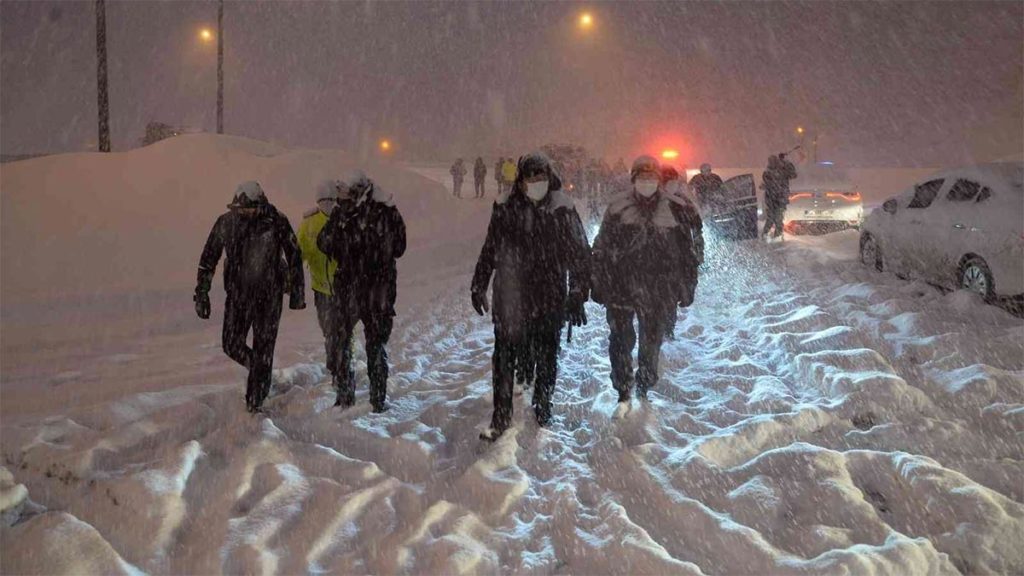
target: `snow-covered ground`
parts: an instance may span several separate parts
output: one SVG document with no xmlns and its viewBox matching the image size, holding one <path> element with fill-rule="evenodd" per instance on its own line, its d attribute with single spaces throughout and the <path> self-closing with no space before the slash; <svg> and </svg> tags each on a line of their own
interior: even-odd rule
<svg viewBox="0 0 1024 576">
<path fill-rule="evenodd" d="M 948 293 L 866 269 L 856 261 L 857 233 L 790 238 L 781 245 L 711 243 L 694 307 L 681 313 L 676 340 L 663 347 L 662 378 L 648 406 L 635 403 L 624 418 L 614 418 L 603 308 L 588 303 L 589 324 L 563 346 L 552 427 L 539 430 L 529 415 L 528 393 L 516 399 L 515 427 L 494 445 L 481 444 L 476 433 L 490 419 L 491 324 L 471 312 L 468 283 L 491 202 L 450 199 L 442 168 L 373 167 L 392 183 L 410 228 L 411 253 L 401 262 L 399 314 L 391 344 L 391 412 L 369 413 L 362 358 L 357 407 L 342 412 L 335 408 L 313 313 L 285 313 L 268 416 L 254 418 L 243 410 L 243 373 L 219 352 L 219 324 L 195 320 L 188 296 L 199 245 L 230 188 L 222 168 L 212 165 L 202 177 L 225 180 L 205 206 L 180 223 L 181 252 L 146 251 L 166 268 L 166 295 L 148 285 L 115 324 L 103 320 L 119 307 L 99 297 L 67 300 L 74 320 L 64 331 L 33 330 L 22 307 L 3 306 L 3 357 L 0 500 L 10 525 L 0 528 L 0 570 L 4 573 L 240 572 L 421 573 L 1020 573 L 1024 563 L 1024 322 L 965 293 Z M 311 166 L 324 175 L 346 163 L 324 152 L 254 156 L 233 143 L 192 140 L 192 146 L 213 144 L 237 165 L 276 165 L 282 184 Z M 17 272 L 7 255 L 40 237 L 8 235 L 8 222 L 23 216 L 9 198 L 44 183 L 48 167 L 23 165 L 18 185 L 3 171 L 4 276 Z M 302 189 L 281 203 L 295 216 L 313 191 Z M 173 163 L 184 150 L 169 148 L 147 151 L 153 162 Z M 140 214 L 111 210 L 103 224 L 115 228 Z M 158 331 L 139 328 L 140 318 L 167 318 Z M 52 243 L 75 238 L 54 226 Z M 75 228 L 88 250 L 91 229 Z"/>
</svg>

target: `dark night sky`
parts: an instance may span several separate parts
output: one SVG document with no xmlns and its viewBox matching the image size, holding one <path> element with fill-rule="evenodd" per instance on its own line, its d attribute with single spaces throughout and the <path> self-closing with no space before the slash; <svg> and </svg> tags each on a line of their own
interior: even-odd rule
<svg viewBox="0 0 1024 576">
<path fill-rule="evenodd" d="M 874 3 L 778 2 L 512 3 L 228 2 L 225 9 L 226 132 L 292 145 L 364 150 L 382 136 L 393 138 L 406 158 L 447 158 L 454 154 L 517 153 L 550 141 L 579 143 L 609 158 L 673 146 L 681 148 L 687 163 L 752 164 L 796 142 L 794 127 L 800 125 L 820 131 L 820 156 L 855 165 L 936 165 L 967 162 L 979 155 L 1010 155 L 1021 150 L 1024 2 L 943 2 Z M 94 2 L 0 2 L 0 148 L 4 154 L 84 150 L 96 141 Z M 216 48 L 199 42 L 198 29 L 216 22 L 215 1 L 107 1 L 107 15 L 113 143 L 116 151 L 136 145 L 148 120 L 212 130 L 215 123 Z M 598 25 L 584 35 L 575 20 L 583 9 L 592 12 Z"/>
</svg>

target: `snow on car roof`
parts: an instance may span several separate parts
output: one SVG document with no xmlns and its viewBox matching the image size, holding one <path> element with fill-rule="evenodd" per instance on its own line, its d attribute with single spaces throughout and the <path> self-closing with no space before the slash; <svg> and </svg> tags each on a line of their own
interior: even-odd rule
<svg viewBox="0 0 1024 576">
<path fill-rule="evenodd" d="M 944 171 L 926 179 L 929 180 L 940 178 L 953 178 L 974 180 L 981 184 L 995 188 L 1020 191 L 1024 190 L 1024 162 L 999 162 L 982 164 Z"/>
</svg>

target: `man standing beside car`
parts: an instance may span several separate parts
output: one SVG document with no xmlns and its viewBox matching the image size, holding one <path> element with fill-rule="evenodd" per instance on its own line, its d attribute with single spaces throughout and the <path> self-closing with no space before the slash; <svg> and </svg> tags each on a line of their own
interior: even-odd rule
<svg viewBox="0 0 1024 576">
<path fill-rule="evenodd" d="M 798 176 L 794 165 L 786 159 L 786 153 L 780 153 L 769 157 L 767 170 L 763 174 L 765 223 L 761 237 L 767 239 L 769 230 L 773 231 L 773 238 L 781 238 L 783 234 L 783 219 L 789 200 L 790 186 L 788 182 Z"/>
</svg>

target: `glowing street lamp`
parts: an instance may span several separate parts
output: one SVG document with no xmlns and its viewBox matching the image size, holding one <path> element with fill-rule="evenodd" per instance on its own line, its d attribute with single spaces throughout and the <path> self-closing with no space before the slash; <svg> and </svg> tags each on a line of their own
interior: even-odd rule
<svg viewBox="0 0 1024 576">
<path fill-rule="evenodd" d="M 594 21 L 593 16 L 589 12 L 585 12 L 580 15 L 579 20 L 579 24 L 580 28 L 585 30 L 589 29 L 593 27 Z"/>
<path fill-rule="evenodd" d="M 205 43 L 209 43 L 213 40 L 214 36 L 213 32 L 208 28 L 204 28 L 200 30 L 199 35 L 200 39 Z"/>
<path fill-rule="evenodd" d="M 379 149 L 380 147 L 381 152 L 386 153 L 390 151 L 392 146 L 391 142 L 387 139 L 382 139 L 379 144 Z"/>
<path fill-rule="evenodd" d="M 801 135 L 805 134 L 804 133 L 804 128 L 800 126 L 799 125 L 796 129 L 796 132 Z"/>
<path fill-rule="evenodd" d="M 672 149 L 664 149 L 661 154 L 662 158 L 668 160 L 676 160 L 679 156 L 679 151 Z"/>
</svg>

